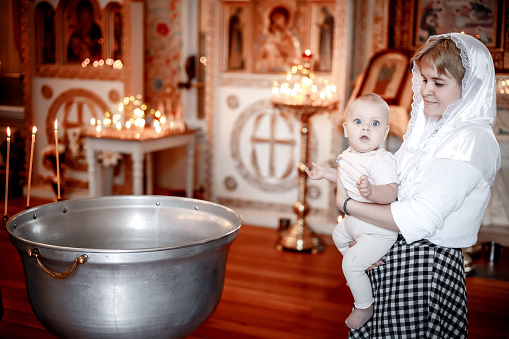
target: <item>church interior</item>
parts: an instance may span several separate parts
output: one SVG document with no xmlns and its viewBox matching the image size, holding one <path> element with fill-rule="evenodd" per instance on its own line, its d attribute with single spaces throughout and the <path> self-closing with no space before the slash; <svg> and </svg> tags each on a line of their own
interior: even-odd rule
<svg viewBox="0 0 509 339">
<path fill-rule="evenodd" d="M 303 169 L 313 162 L 333 167 L 339 154 L 349 146 L 342 127 L 348 102 L 366 93 L 377 93 L 390 105 L 389 134 L 384 145 L 392 154 L 399 149 L 409 121 L 412 101 L 412 55 L 432 35 L 456 31 L 474 36 L 488 47 L 495 65 L 497 87 L 497 120 L 493 129 L 501 150 L 502 160 L 475 246 L 463 250 L 467 275 L 470 338 L 507 338 L 509 334 L 509 121 L 509 4 L 502 0 L 469 1 L 399 0 L 9 0 L 0 2 L 0 184 L 4 220 L 0 240 L 0 290 L 3 304 L 0 331 L 1 338 L 48 338 L 72 336 L 50 311 L 61 307 L 54 296 L 36 296 L 32 286 L 61 289 L 56 283 L 68 281 L 74 294 L 84 295 L 78 286 L 89 286 L 91 278 L 79 279 L 80 270 L 93 265 L 93 253 L 75 260 L 69 271 L 69 251 L 61 239 L 47 246 L 42 243 L 61 233 L 55 216 L 63 208 L 65 223 L 81 235 L 89 222 L 104 227 L 140 221 L 123 233 L 141 234 L 140 226 L 165 214 L 184 226 L 200 222 L 192 219 L 196 210 L 224 228 L 235 222 L 233 242 L 226 245 L 223 267 L 216 268 L 224 275 L 216 303 L 192 330 L 179 332 L 171 338 L 345 338 L 349 332 L 344 322 L 354 303 L 341 270 L 341 256 L 333 244 L 331 232 L 344 215 L 336 205 L 335 186 L 325 180 L 309 180 Z M 12 246 L 29 233 L 20 231 L 47 217 L 51 224 L 32 231 L 29 246 L 40 246 L 40 252 Z M 135 214 L 155 206 L 144 206 L 152 197 L 158 207 L 176 200 L 175 210 Z M 63 247 L 67 263 L 43 261 L 56 247 Z M 105 232 L 98 235 L 75 242 L 97 241 Z M 37 278 L 29 278 L 28 266 L 33 266 Z M 119 263 L 122 249 L 113 249 Z M 78 299 L 63 304 L 81 305 Z M 118 218 L 107 211 L 117 209 Z M 84 210 L 97 217 L 82 216 Z M 38 303 L 50 305 L 45 311 Z M 151 337 L 164 337 L 160 331 Z M 174 236 L 186 237 L 176 230 Z"/>
</svg>

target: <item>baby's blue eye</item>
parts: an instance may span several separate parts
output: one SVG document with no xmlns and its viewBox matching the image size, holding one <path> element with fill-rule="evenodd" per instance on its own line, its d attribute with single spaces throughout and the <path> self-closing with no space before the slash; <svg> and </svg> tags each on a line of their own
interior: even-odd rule
<svg viewBox="0 0 509 339">
<path fill-rule="evenodd" d="M 359 119 L 354 119 L 354 123 L 357 124 L 361 124 L 361 120 Z"/>
<path fill-rule="evenodd" d="M 381 124 L 377 121 L 373 121 L 372 124 L 374 126 L 378 126 Z"/>
</svg>

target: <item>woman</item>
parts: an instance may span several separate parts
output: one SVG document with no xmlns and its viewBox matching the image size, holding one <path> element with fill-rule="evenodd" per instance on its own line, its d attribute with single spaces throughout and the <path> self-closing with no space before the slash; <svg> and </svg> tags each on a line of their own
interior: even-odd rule
<svg viewBox="0 0 509 339">
<path fill-rule="evenodd" d="M 338 179 L 337 205 L 344 212 L 357 218 L 384 228 L 400 232 L 400 236 L 386 256 L 385 263 L 370 272 L 375 300 L 373 317 L 360 330 L 350 330 L 350 338 L 468 338 L 466 286 L 461 248 L 474 245 L 497 171 L 500 166 L 500 150 L 492 129 L 496 116 L 496 100 L 494 67 L 490 53 L 480 41 L 468 35 L 452 33 L 432 37 L 416 53 L 413 59 L 413 83 L 414 99 L 410 121 L 401 148 L 396 154 L 400 182 L 398 200 L 389 205 L 367 204 L 349 199 Z"/>
</svg>

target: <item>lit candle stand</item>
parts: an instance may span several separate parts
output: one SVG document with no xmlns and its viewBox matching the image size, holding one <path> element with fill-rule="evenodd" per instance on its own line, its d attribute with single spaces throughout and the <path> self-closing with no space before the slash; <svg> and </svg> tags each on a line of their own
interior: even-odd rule
<svg viewBox="0 0 509 339">
<path fill-rule="evenodd" d="M 314 106 L 318 107 L 327 106 L 333 102 L 338 102 L 335 98 L 336 86 L 328 80 L 316 76 L 311 70 L 309 60 L 312 55 L 308 49 L 303 55 L 304 65 L 297 65 L 292 67 L 286 74 L 285 80 L 281 84 L 275 80 L 272 89 L 273 102 L 279 104 L 285 104 L 290 106 L 297 105 Z"/>
<path fill-rule="evenodd" d="M 497 93 L 502 94 L 509 94 L 509 77 L 505 79 L 497 79 L 496 83 L 496 87 Z"/>
<path fill-rule="evenodd" d="M 175 134 L 180 134 L 186 132 L 186 126 L 183 120 L 182 111 L 177 110 L 174 114 L 163 106 L 159 105 L 158 110 L 150 109 L 146 104 L 142 102 L 142 96 L 138 95 L 124 98 L 117 106 L 117 113 L 113 114 L 105 111 L 103 119 L 97 118 L 92 118 L 90 122 L 90 127 L 87 131 L 87 136 L 132 140 L 144 140 L 157 138 Z"/>
<path fill-rule="evenodd" d="M 295 116 L 301 124 L 300 160 L 297 165 L 298 175 L 298 201 L 292 206 L 297 218 L 295 223 L 280 233 L 277 242 L 276 249 L 281 250 L 309 251 L 316 253 L 325 249 L 324 243 L 321 237 L 312 231 L 306 222 L 306 217 L 309 212 L 309 208 L 306 202 L 307 188 L 307 176 L 305 170 L 308 159 L 308 143 L 310 123 L 310 118 L 315 114 L 333 110 L 337 108 L 338 101 L 335 97 L 336 87 L 327 80 L 319 78 L 311 71 L 309 62 L 311 55 L 308 49 L 303 56 L 304 65 L 293 66 L 286 76 L 286 81 L 280 84 L 276 80 L 272 89 L 274 107 L 285 110 Z"/>
<path fill-rule="evenodd" d="M 195 136 L 197 129 L 188 129 L 183 120 L 182 106 L 177 105 L 175 110 L 165 106 L 169 101 L 157 104 L 158 110 L 152 109 L 142 102 L 142 96 L 138 95 L 124 98 L 115 113 L 105 112 L 104 118 L 92 118 L 86 132 L 86 158 L 88 166 L 89 192 L 91 197 L 103 195 L 104 191 L 96 177 L 98 152 L 116 152 L 130 155 L 132 163 L 132 195 L 142 195 L 145 190 L 149 196 L 153 191 L 153 171 L 152 152 L 168 149 L 175 147 L 186 146 L 187 156 L 186 196 L 193 197 L 193 185 L 195 146 Z M 144 176 L 146 180 L 144 186 L 143 182 Z"/>
</svg>

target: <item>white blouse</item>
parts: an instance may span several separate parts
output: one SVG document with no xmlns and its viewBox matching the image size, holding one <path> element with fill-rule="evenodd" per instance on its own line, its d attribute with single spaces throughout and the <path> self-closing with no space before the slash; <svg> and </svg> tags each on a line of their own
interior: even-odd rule
<svg viewBox="0 0 509 339">
<path fill-rule="evenodd" d="M 480 225 L 490 197 L 490 186 L 483 176 L 481 172 L 468 162 L 448 159 L 437 159 L 430 166 L 425 177 L 420 183 L 412 197 L 407 200 L 396 201 L 391 204 L 392 215 L 400 231 L 408 243 L 422 239 L 426 239 L 439 246 L 454 248 L 462 248 L 471 246 L 476 243 Z"/>
</svg>

